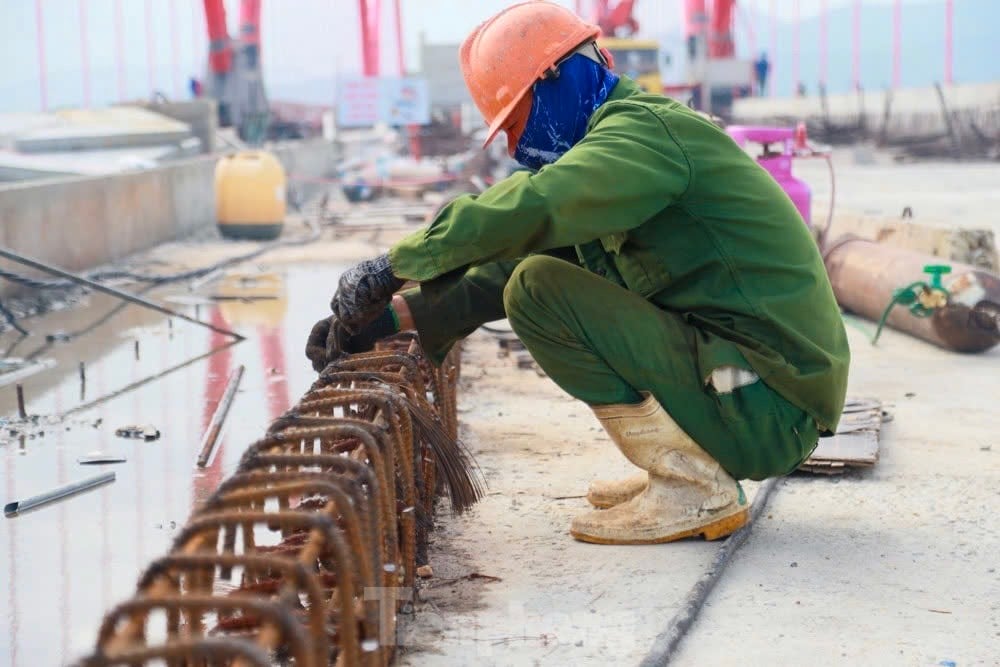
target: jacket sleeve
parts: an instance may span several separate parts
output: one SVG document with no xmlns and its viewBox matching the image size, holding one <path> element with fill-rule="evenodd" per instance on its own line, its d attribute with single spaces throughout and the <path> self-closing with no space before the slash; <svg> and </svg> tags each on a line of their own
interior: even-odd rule
<svg viewBox="0 0 1000 667">
<path fill-rule="evenodd" d="M 533 174 L 519 171 L 478 196 L 463 195 L 446 206 L 429 226 L 407 236 L 389 250 L 394 273 L 400 278 L 425 281 L 466 266 L 474 266 L 521 257 L 558 247 L 577 245 L 637 227 L 684 195 L 691 177 L 688 159 L 681 145 L 670 134 L 664 121 L 648 107 L 628 102 L 610 102 L 596 112 L 588 135 L 556 162 Z"/>
<path fill-rule="evenodd" d="M 513 260 L 474 267 L 463 272 L 455 271 L 402 292 L 413 317 L 424 350 L 435 364 L 441 363 L 453 344 L 469 335 L 483 324 L 506 318 L 503 302 L 503 291 L 519 260 Z M 576 264 L 576 253 L 570 248 L 558 248 L 545 253 Z"/>
<path fill-rule="evenodd" d="M 423 349 L 435 364 L 440 364 L 454 343 L 469 335 L 484 323 L 502 319 L 506 317 L 503 305 L 503 290 L 518 261 L 493 263 L 473 268 L 461 275 L 448 275 L 423 283 L 418 287 L 403 291 L 402 295 L 410 309 Z"/>
</svg>

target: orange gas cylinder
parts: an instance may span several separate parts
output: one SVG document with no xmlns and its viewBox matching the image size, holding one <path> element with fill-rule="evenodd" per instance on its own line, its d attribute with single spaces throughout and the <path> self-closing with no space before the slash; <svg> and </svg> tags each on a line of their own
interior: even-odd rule
<svg viewBox="0 0 1000 667">
<path fill-rule="evenodd" d="M 215 188 L 217 221 L 220 232 L 225 238 L 263 240 L 277 238 L 282 232 L 286 211 L 285 191 L 286 179 L 284 168 L 273 154 L 261 151 L 245 151 L 221 158 L 215 169 Z"/>
</svg>

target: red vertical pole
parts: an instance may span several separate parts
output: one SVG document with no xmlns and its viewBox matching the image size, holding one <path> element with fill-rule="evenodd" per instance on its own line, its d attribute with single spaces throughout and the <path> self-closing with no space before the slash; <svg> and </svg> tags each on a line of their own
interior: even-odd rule
<svg viewBox="0 0 1000 667">
<path fill-rule="evenodd" d="M 377 67 L 372 58 L 372 25 L 370 8 L 367 0 L 359 0 L 359 14 L 361 26 L 362 40 L 362 55 L 363 73 L 365 77 L 375 76 Z"/>
<path fill-rule="evenodd" d="M 362 32 L 362 48 L 364 77 L 379 76 L 380 64 L 380 51 L 379 34 L 381 22 L 381 0 L 359 0 L 360 17 Z"/>
<path fill-rule="evenodd" d="M 116 0 L 115 9 L 115 41 L 118 97 L 119 101 L 124 101 L 127 93 L 126 86 L 126 74 L 125 63 L 124 40 L 123 0 Z"/>
<path fill-rule="evenodd" d="M 861 48 L 861 0 L 855 0 L 853 8 L 852 25 L 853 23 L 852 36 L 852 77 L 855 90 L 860 90 L 861 86 L 861 58 L 860 54 Z"/>
<path fill-rule="evenodd" d="M 401 77 L 405 75 L 405 65 L 404 42 L 402 23 L 402 17 L 401 0 L 394 0 L 395 22 L 395 28 L 397 45 L 398 65 L 398 72 Z"/>
<path fill-rule="evenodd" d="M 901 49 L 902 27 L 902 0 L 894 0 L 893 15 L 893 62 L 892 79 L 894 88 L 899 88 L 901 83 Z"/>
<path fill-rule="evenodd" d="M 91 86 L 90 71 L 89 54 L 87 34 L 87 4 L 86 0 L 79 0 L 78 6 L 79 10 L 80 41 L 83 94 L 83 106 L 88 109 L 91 105 Z"/>
<path fill-rule="evenodd" d="M 177 5 L 176 0 L 170 0 L 169 8 L 170 14 L 169 20 L 171 39 L 171 65 L 173 81 L 173 94 L 176 99 L 180 99 L 181 93 L 179 53 L 179 37 L 177 21 Z"/>
<path fill-rule="evenodd" d="M 945 5 L 945 18 L 944 71 L 944 83 L 948 85 L 953 84 L 953 11 L 954 9 L 953 0 L 946 0 Z"/>
<path fill-rule="evenodd" d="M 820 62 L 819 82 L 825 88 L 827 83 L 828 69 L 828 13 L 827 0 L 821 0 L 820 7 L 820 27 L 819 44 L 820 52 L 819 56 Z"/>
<path fill-rule="evenodd" d="M 371 24 L 370 36 L 372 40 L 371 45 L 374 74 L 377 76 L 381 74 L 381 44 L 380 40 L 381 28 L 381 0 L 372 0 L 374 8 L 369 17 Z"/>
<path fill-rule="evenodd" d="M 35 4 L 37 44 L 41 109 L 45 112 L 48 108 L 47 79 L 47 70 L 45 53 L 44 22 L 42 0 L 36 0 Z"/>
<path fill-rule="evenodd" d="M 799 32 L 800 5 L 799 0 L 793 0 L 793 17 L 792 54 L 792 76 L 793 94 L 797 95 L 801 81 L 800 76 L 800 51 Z"/>
<path fill-rule="evenodd" d="M 152 21 L 152 0 L 146 0 L 145 5 L 145 18 L 146 48 L 148 75 L 149 95 L 152 95 L 156 88 L 155 63 L 155 38 Z"/>
</svg>

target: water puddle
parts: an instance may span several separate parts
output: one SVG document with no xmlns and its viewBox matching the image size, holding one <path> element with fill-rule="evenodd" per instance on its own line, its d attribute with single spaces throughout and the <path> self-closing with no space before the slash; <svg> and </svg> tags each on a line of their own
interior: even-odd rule
<svg viewBox="0 0 1000 667">
<path fill-rule="evenodd" d="M 0 535 L 0 572 L 4 572 L 6 632 L 0 633 L 0 654 L 8 665 L 66 664 L 92 649 L 103 613 L 132 593 L 139 574 L 152 559 L 165 554 L 194 504 L 208 495 L 235 469 L 245 448 L 264 433 L 266 426 L 308 388 L 315 376 L 302 352 L 311 325 L 328 312 L 329 299 L 343 266 L 293 266 L 251 281 L 227 280 L 203 286 L 195 296 L 180 285 L 145 295 L 166 306 L 247 337 L 238 345 L 219 333 L 100 295 L 91 296 L 86 306 L 23 322 L 34 334 L 20 342 L 13 331 L 0 338 L 0 351 L 36 364 L 14 381 L 0 386 L 0 498 L 5 504 L 112 470 L 116 481 L 4 521 Z M 242 363 L 246 371 L 212 458 L 203 470 L 195 466 L 203 433 L 226 386 L 228 375 Z M 160 430 L 158 439 L 118 437 L 115 430 L 134 425 Z M 125 463 L 84 465 L 77 462 L 95 453 L 125 459 Z M 22 384 L 28 421 L 19 420 L 14 383 Z"/>
</svg>

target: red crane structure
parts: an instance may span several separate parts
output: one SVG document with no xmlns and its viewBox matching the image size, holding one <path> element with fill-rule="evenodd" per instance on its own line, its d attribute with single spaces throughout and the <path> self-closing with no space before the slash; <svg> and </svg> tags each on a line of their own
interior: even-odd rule
<svg viewBox="0 0 1000 667">
<path fill-rule="evenodd" d="M 732 58 L 735 54 L 734 28 L 735 0 L 713 0 L 710 12 L 706 0 L 685 0 L 684 6 L 685 16 L 685 35 L 688 45 L 689 59 L 696 59 L 700 55 L 705 55 L 709 58 Z"/>
<path fill-rule="evenodd" d="M 240 11 L 240 38 L 234 41 L 228 33 L 224 0 L 204 0 L 204 9 L 209 42 L 209 75 L 206 88 L 208 95 L 218 100 L 220 125 L 236 127 L 241 138 L 251 142 L 258 142 L 265 137 L 268 114 L 268 104 L 262 76 L 260 53 L 261 46 L 260 31 L 261 0 L 241 0 Z"/>
<path fill-rule="evenodd" d="M 685 37 L 688 65 L 688 87 L 692 90 L 696 107 L 725 116 L 729 112 L 733 98 L 751 93 L 753 85 L 753 70 L 750 61 L 736 59 L 734 31 L 735 0 L 685 0 Z"/>
<path fill-rule="evenodd" d="M 731 58 L 735 56 L 734 27 L 734 16 L 735 0 L 714 0 L 710 21 L 710 26 L 708 36 L 708 53 L 710 58 Z"/>
<path fill-rule="evenodd" d="M 595 0 L 594 6 L 596 22 L 600 27 L 604 35 L 610 37 L 630 37 L 639 32 L 639 23 L 632 14 L 637 0 L 619 0 L 613 4 L 612 0 Z"/>
</svg>

